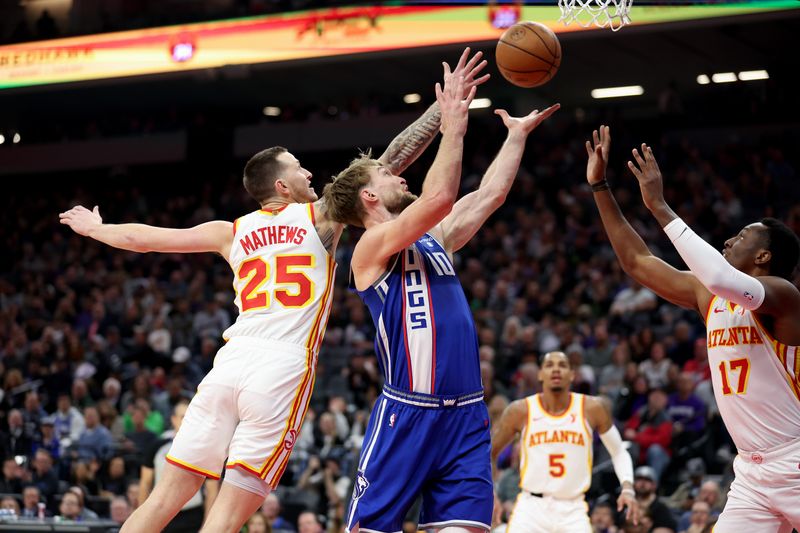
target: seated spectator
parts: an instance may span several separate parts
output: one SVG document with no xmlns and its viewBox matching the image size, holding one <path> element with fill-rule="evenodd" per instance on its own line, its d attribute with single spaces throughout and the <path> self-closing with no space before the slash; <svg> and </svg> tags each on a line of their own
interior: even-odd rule
<svg viewBox="0 0 800 533">
<path fill-rule="evenodd" d="M 672 423 L 665 411 L 667 403 L 667 394 L 661 389 L 653 389 L 648 395 L 648 404 L 637 411 L 626 424 L 624 433 L 625 439 L 634 442 L 638 449 L 638 464 L 646 464 L 654 468 L 657 481 L 670 461 L 670 448 L 672 433 Z"/>
<path fill-rule="evenodd" d="M 682 448 L 689 447 L 699 439 L 705 430 L 706 420 L 706 407 L 700 398 L 693 394 L 695 383 L 691 374 L 687 372 L 682 372 L 677 381 L 677 391 L 669 396 L 667 412 L 673 423 L 672 446 L 672 451 L 680 453 Z"/>
<path fill-rule="evenodd" d="M 129 482 L 125 494 L 126 499 L 134 510 L 139 506 L 141 502 L 139 500 L 140 484 L 138 478 Z"/>
<path fill-rule="evenodd" d="M 85 430 L 85 421 L 84 417 L 77 408 L 73 406 L 71 397 L 67 394 L 60 394 L 57 400 L 57 410 L 53 413 L 55 432 L 56 436 L 67 446 L 71 443 L 76 443 Z"/>
<path fill-rule="evenodd" d="M 670 508 L 682 514 L 690 509 L 698 494 L 702 483 L 702 480 L 706 473 L 706 469 L 705 464 L 702 458 L 697 457 L 689 460 L 686 464 L 686 469 L 689 479 L 680 484 L 666 502 Z"/>
<path fill-rule="evenodd" d="M 692 505 L 690 518 L 688 527 L 680 530 L 680 533 L 705 533 L 707 526 L 712 523 L 709 506 L 705 501 L 697 501 Z"/>
<path fill-rule="evenodd" d="M 650 357 L 642 362 L 639 366 L 639 370 L 646 377 L 649 388 L 660 388 L 669 385 L 669 376 L 670 368 L 673 364 L 670 360 L 666 358 L 666 352 L 663 343 L 659 342 L 654 342 L 650 351 Z"/>
<path fill-rule="evenodd" d="M 28 485 L 23 490 L 23 503 L 21 512 L 19 516 L 26 518 L 38 518 L 39 514 L 39 504 L 44 503 L 41 496 L 41 493 L 38 487 L 34 485 Z M 45 510 L 45 517 L 50 514 Z"/>
<path fill-rule="evenodd" d="M 57 492 L 59 479 L 57 474 L 53 466 L 53 460 L 48 451 L 44 449 L 39 449 L 36 453 L 33 463 L 33 473 L 31 479 L 33 484 L 39 489 L 41 496 L 50 501 Z"/>
<path fill-rule="evenodd" d="M 125 497 L 121 496 L 116 496 L 111 500 L 110 507 L 110 516 L 113 521 L 120 525 L 122 525 L 128 518 L 132 514 L 133 510 Z"/>
<path fill-rule="evenodd" d="M 590 520 L 592 528 L 592 533 L 616 533 L 619 531 L 615 524 L 614 515 L 615 509 L 609 501 L 599 501 L 593 508 L 590 515 Z"/>
<path fill-rule="evenodd" d="M 100 493 L 100 486 L 97 474 L 100 467 L 100 462 L 96 459 L 81 459 L 73 463 L 72 482 L 77 486 L 81 487 L 84 493 L 97 497 Z"/>
<path fill-rule="evenodd" d="M 94 406 L 85 408 L 84 413 L 86 427 L 77 442 L 77 454 L 78 458 L 89 460 L 87 459 L 97 458 L 101 460 L 106 460 L 112 455 L 114 448 L 114 442 L 110 432 L 106 427 L 100 424 L 98 409 Z"/>
<path fill-rule="evenodd" d="M 128 479 L 126 475 L 126 468 L 124 459 L 120 456 L 114 456 L 108 463 L 101 473 L 100 478 L 101 490 L 101 494 L 107 497 L 118 496 L 124 496 L 128 483 Z"/>
<path fill-rule="evenodd" d="M 621 291 L 615 296 L 610 309 L 611 315 L 628 315 L 639 312 L 653 310 L 657 304 L 657 297 L 653 292 L 630 278 L 628 280 L 629 286 Z"/>
<path fill-rule="evenodd" d="M 3 461 L 2 476 L 0 480 L 0 493 L 11 493 L 16 494 L 22 492 L 23 481 L 22 483 L 23 470 L 14 457 L 8 457 Z"/>
<path fill-rule="evenodd" d="M 0 509 L 13 512 L 13 516 L 20 516 L 20 506 L 19 502 L 15 497 L 11 496 L 4 496 L 0 501 Z"/>
<path fill-rule="evenodd" d="M 322 533 L 324 530 L 322 525 L 317 515 L 311 511 L 303 511 L 298 517 L 298 527 L 297 529 L 298 533 Z"/>
<path fill-rule="evenodd" d="M 246 523 L 247 533 L 272 533 L 272 530 L 264 514 L 260 512 L 255 512 Z"/>
<path fill-rule="evenodd" d="M 286 532 L 294 532 L 295 530 L 294 526 L 285 518 L 281 514 L 282 509 L 280 501 L 275 492 L 270 492 L 266 497 L 264 502 L 261 507 L 261 511 L 269 524 L 273 533 Z"/>
<path fill-rule="evenodd" d="M 32 447 L 33 441 L 25 432 L 23 415 L 19 409 L 13 409 L 9 411 L 7 420 L 8 430 L 4 432 L 0 435 L 0 445 L 5 456 L 30 456 L 32 452 Z"/>
<path fill-rule="evenodd" d="M 634 473 L 634 488 L 639 506 L 643 514 L 647 516 L 648 521 L 650 525 L 645 531 L 650 531 L 657 530 L 661 533 L 675 533 L 677 530 L 677 524 L 668 507 L 657 496 L 658 485 L 657 476 L 655 470 L 648 466 L 639 466 Z"/>
<path fill-rule="evenodd" d="M 66 492 L 62 497 L 59 507 L 59 515 L 63 520 L 78 521 L 83 520 L 81 515 L 83 510 L 80 497 L 75 492 Z"/>
<path fill-rule="evenodd" d="M 61 444 L 55 433 L 54 421 L 54 417 L 50 416 L 46 416 L 41 421 L 41 437 L 34 443 L 33 448 L 34 453 L 40 448 L 48 451 L 53 459 L 57 462 L 61 455 Z"/>
<path fill-rule="evenodd" d="M 31 441 L 38 441 L 41 437 L 40 430 L 41 420 L 48 415 L 41 406 L 39 395 L 37 391 L 31 390 L 26 393 L 25 397 L 24 408 L 22 412 L 25 430 L 25 433 Z"/>
<path fill-rule="evenodd" d="M 80 486 L 74 485 L 69 488 L 65 494 L 74 494 L 78 499 L 80 520 L 96 520 L 99 518 L 96 512 L 86 506 L 86 491 Z"/>
<path fill-rule="evenodd" d="M 617 397 L 621 388 L 625 385 L 625 377 L 630 359 L 630 352 L 628 342 L 621 342 L 612 349 L 609 363 L 604 366 L 600 369 L 597 384 L 599 393 L 607 396 L 614 401 Z"/>
<path fill-rule="evenodd" d="M 703 503 L 707 506 L 706 517 L 706 524 L 710 520 L 716 520 L 722 511 L 724 504 L 721 498 L 721 492 L 719 482 L 712 480 L 706 480 L 702 484 L 690 511 L 687 511 L 682 514 L 678 522 L 678 526 L 679 530 L 688 530 L 694 517 L 694 506 L 698 503 Z"/>
<path fill-rule="evenodd" d="M 711 377 L 711 371 L 708 360 L 707 341 L 705 337 L 698 337 L 693 344 L 693 358 L 686 361 L 683 367 L 683 371 L 691 374 L 696 384 L 704 381 L 710 381 Z"/>
</svg>

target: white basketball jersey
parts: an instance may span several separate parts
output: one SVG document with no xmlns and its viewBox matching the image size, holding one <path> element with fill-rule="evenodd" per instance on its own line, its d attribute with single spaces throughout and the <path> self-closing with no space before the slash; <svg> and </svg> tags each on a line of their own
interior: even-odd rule
<svg viewBox="0 0 800 533">
<path fill-rule="evenodd" d="M 582 496 L 591 484 L 593 431 L 584 417 L 584 394 L 570 393 L 570 405 L 562 415 L 555 416 L 545 411 L 541 403 L 541 394 L 536 394 L 526 398 L 528 406 L 528 418 L 526 426 L 522 432 L 520 454 L 521 463 L 520 478 L 520 487 L 528 492 L 539 493 L 561 499 L 573 499 Z"/>
<path fill-rule="evenodd" d="M 322 340 L 331 306 L 335 263 L 321 242 L 314 226 L 314 210 L 312 204 L 290 204 L 286 207 L 273 211 L 258 210 L 234 221 L 234 237 L 229 259 L 234 275 L 235 303 L 239 309 L 238 319 L 222 334 L 225 340 L 238 336 L 272 339 L 303 346 L 314 351 L 318 350 Z"/>
<path fill-rule="evenodd" d="M 800 438 L 800 353 L 796 346 L 788 346 L 773 339 L 757 318 L 754 313 L 715 295 L 710 302 L 706 318 L 708 354 L 715 397 L 725 425 L 738 449 L 744 451 L 758 451 L 767 450 Z"/>
</svg>

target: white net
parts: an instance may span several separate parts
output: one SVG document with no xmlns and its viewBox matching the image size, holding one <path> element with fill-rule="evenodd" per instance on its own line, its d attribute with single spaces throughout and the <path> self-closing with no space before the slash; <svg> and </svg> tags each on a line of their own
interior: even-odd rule
<svg viewBox="0 0 800 533">
<path fill-rule="evenodd" d="M 559 6 L 562 14 L 559 20 L 566 25 L 575 23 L 583 27 L 594 25 L 600 27 L 610 27 L 614 32 L 631 23 L 629 15 L 633 0 L 559 0 Z"/>
</svg>

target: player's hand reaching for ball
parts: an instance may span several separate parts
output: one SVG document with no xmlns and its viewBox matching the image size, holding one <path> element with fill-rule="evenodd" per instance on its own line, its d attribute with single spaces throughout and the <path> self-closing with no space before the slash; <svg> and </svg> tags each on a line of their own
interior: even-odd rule
<svg viewBox="0 0 800 533">
<path fill-rule="evenodd" d="M 455 75 L 451 72 L 450 67 L 447 63 L 443 63 L 444 73 L 444 85 L 436 84 L 435 88 L 436 98 L 441 110 L 441 124 L 440 128 L 443 134 L 450 134 L 463 137 L 467 128 L 469 106 L 475 95 L 477 89 L 474 85 L 467 93 L 467 97 L 463 97 L 464 92 L 465 80 L 463 75 Z"/>
<path fill-rule="evenodd" d="M 593 130 L 593 140 L 585 143 L 588 156 L 587 171 L 587 180 L 590 185 L 598 183 L 605 179 L 611 140 L 609 126 L 600 125 L 599 130 Z"/>
<path fill-rule="evenodd" d="M 508 129 L 510 134 L 518 134 L 526 136 L 560 108 L 560 104 L 557 103 L 540 112 L 536 110 L 523 117 L 511 117 L 504 109 L 497 109 L 493 112 L 501 117 L 504 124 Z"/>
<path fill-rule="evenodd" d="M 91 211 L 82 206 L 78 205 L 67 211 L 59 214 L 60 223 L 67 225 L 75 232 L 82 236 L 90 236 L 91 231 L 102 225 L 102 218 L 99 213 L 99 207 L 97 206 Z"/>
<path fill-rule="evenodd" d="M 482 76 L 477 77 L 480 72 L 488 65 L 486 60 L 481 61 L 483 54 L 480 50 L 470 59 L 469 56 L 471 50 L 468 46 L 463 52 L 452 74 L 456 76 L 460 75 L 464 75 L 464 92 L 461 97 L 466 98 L 473 87 L 483 84 L 490 78 L 490 74 L 486 74 Z"/>
<path fill-rule="evenodd" d="M 663 181 L 658 164 L 653 154 L 652 148 L 645 144 L 641 144 L 641 154 L 635 147 L 632 151 L 633 157 L 636 162 L 628 161 L 628 166 L 638 181 L 643 200 L 647 208 L 652 212 L 660 209 L 665 206 L 665 201 L 663 195 Z"/>
</svg>

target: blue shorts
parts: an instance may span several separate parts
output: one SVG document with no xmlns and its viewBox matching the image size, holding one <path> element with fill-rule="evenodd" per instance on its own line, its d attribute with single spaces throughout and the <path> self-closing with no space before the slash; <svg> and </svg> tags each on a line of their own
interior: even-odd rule
<svg viewBox="0 0 800 533">
<path fill-rule="evenodd" d="M 387 532 L 401 532 L 406 513 L 418 496 L 423 495 L 419 528 L 439 528 L 447 526 L 460 526 L 490 529 L 493 506 L 493 488 L 491 474 L 489 415 L 481 391 L 461 396 L 434 396 L 403 391 L 385 385 L 371 415 L 363 445 L 351 503 L 347 515 L 347 532 L 357 523 L 362 531 Z"/>
</svg>

